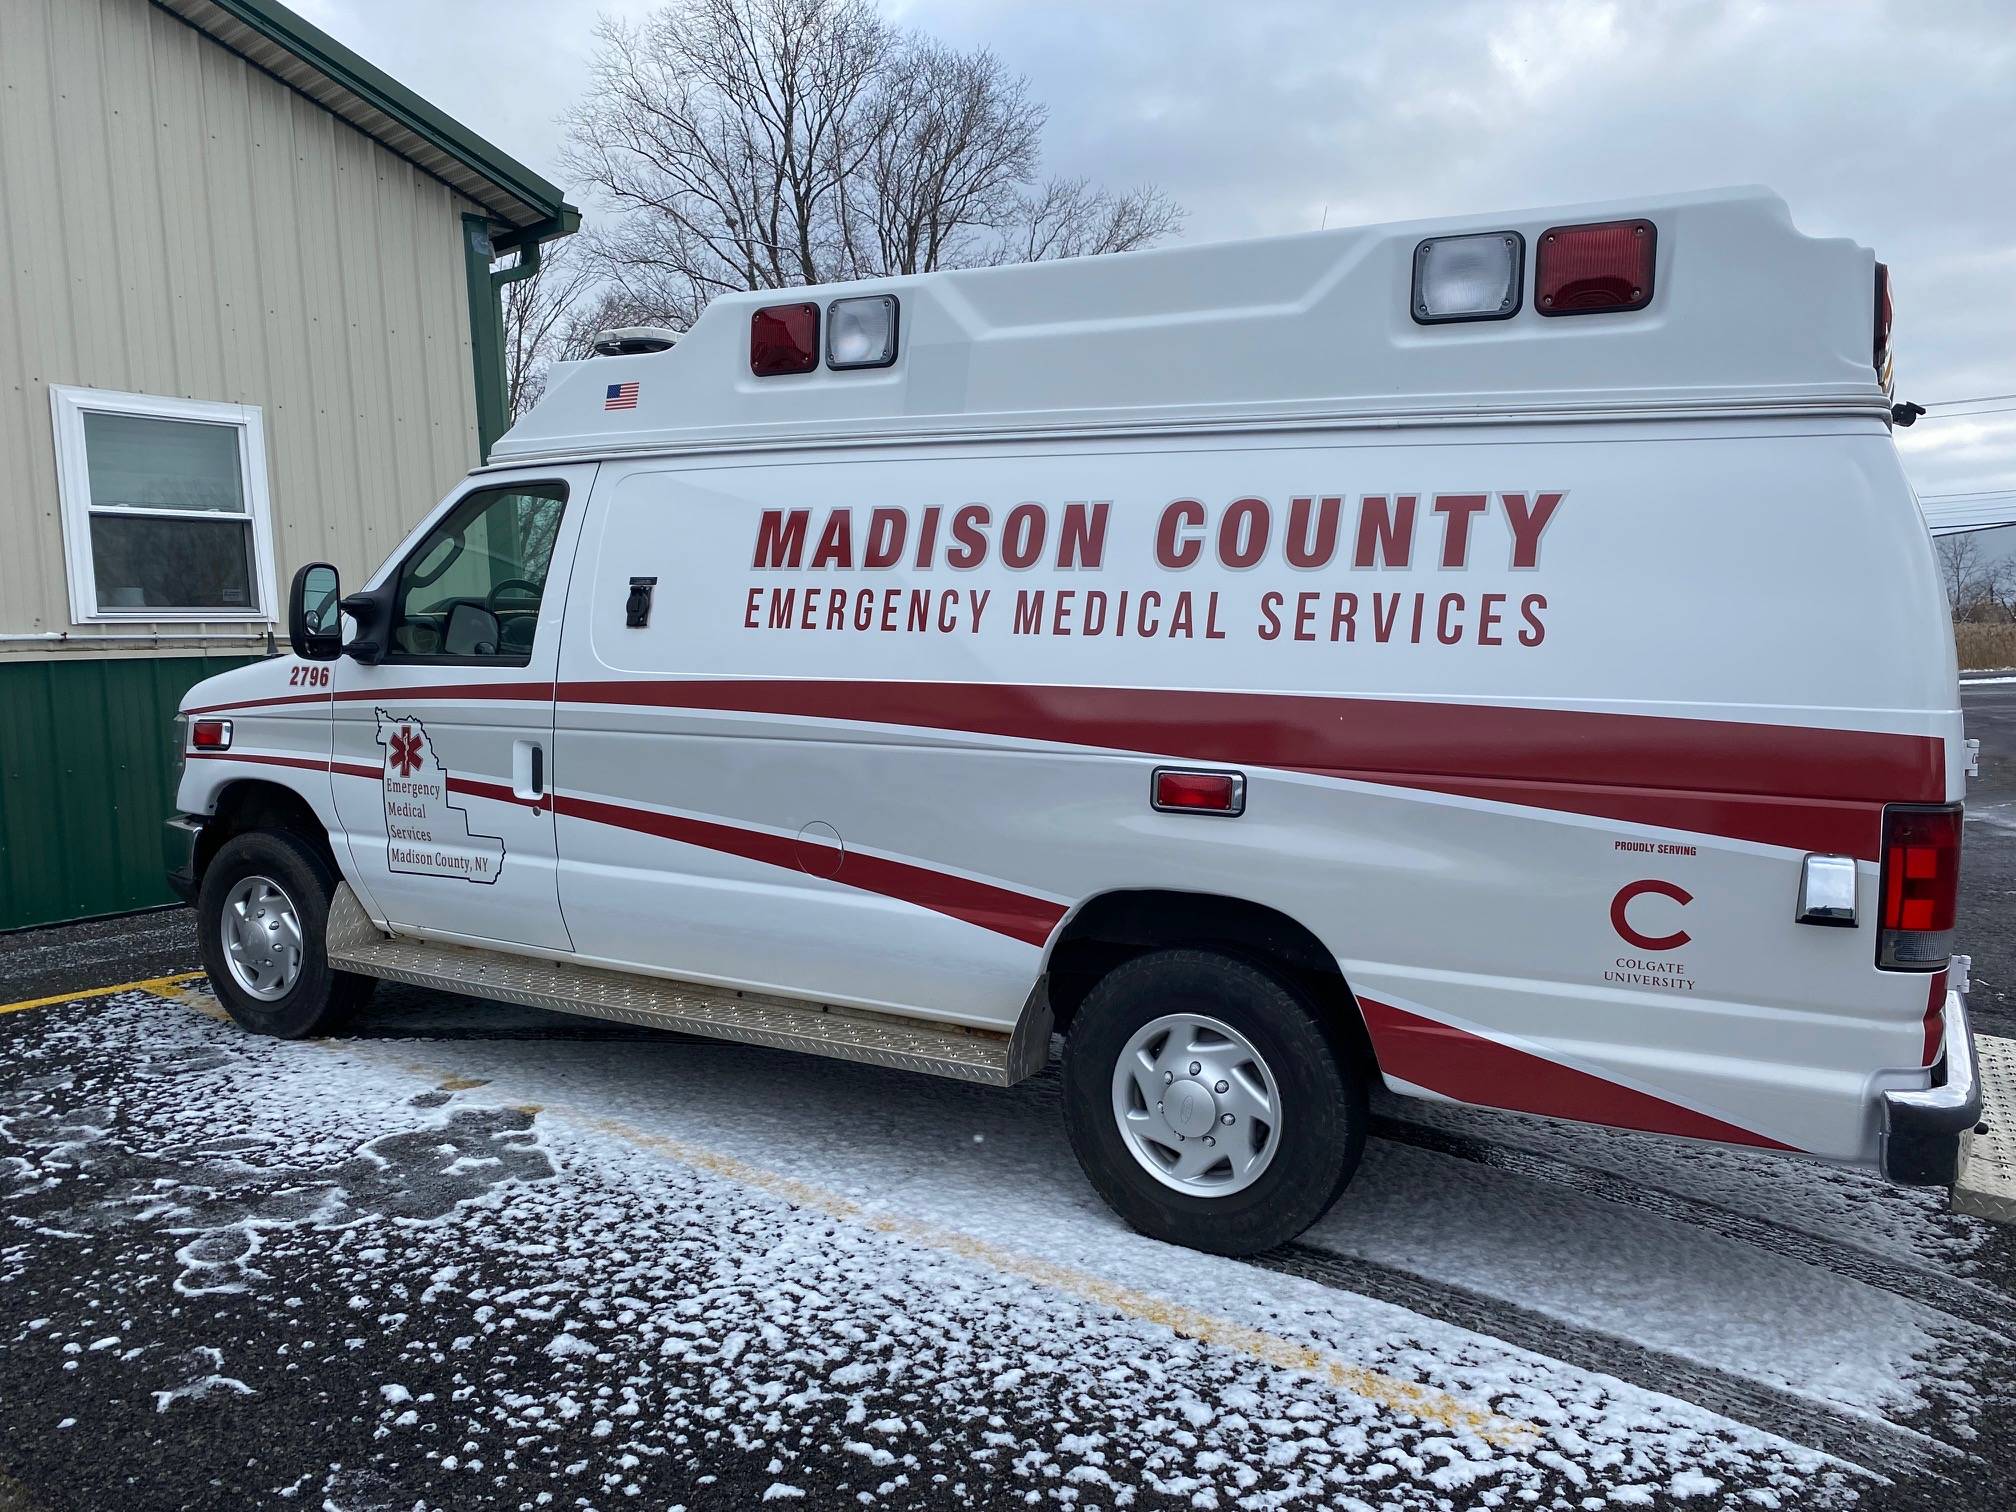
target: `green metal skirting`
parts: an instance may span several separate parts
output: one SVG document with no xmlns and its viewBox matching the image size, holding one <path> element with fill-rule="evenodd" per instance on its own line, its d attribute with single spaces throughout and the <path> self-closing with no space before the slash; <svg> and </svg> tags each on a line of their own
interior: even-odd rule
<svg viewBox="0 0 2016 1512">
<path fill-rule="evenodd" d="M 185 691 L 196 682 L 249 660 L 245 657 L 166 656 L 128 659 L 71 659 L 0 663 L 0 930 L 129 911 L 175 901 L 163 877 L 162 826 L 175 804 L 171 721 Z"/>
</svg>

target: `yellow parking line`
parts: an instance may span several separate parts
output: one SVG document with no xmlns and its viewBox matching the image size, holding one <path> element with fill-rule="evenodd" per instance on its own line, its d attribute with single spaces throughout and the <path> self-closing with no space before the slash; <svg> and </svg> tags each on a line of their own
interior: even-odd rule
<svg viewBox="0 0 2016 1512">
<path fill-rule="evenodd" d="M 978 1237 L 902 1215 L 872 1211 L 845 1196 L 721 1153 L 637 1128 L 621 1121 L 560 1106 L 542 1110 L 698 1170 L 826 1215 L 972 1262 L 1279 1369 L 1305 1374 L 1385 1408 L 1452 1431 L 1465 1431 L 1494 1446 L 1529 1443 L 1541 1434 L 1537 1426 L 1499 1414 L 1441 1390 L 1338 1359 L 1313 1346 L 1145 1293 L 1072 1266 L 1020 1253 Z M 311 1040 L 321 1049 L 356 1052 L 395 1064 L 403 1071 L 431 1078 L 443 1077 L 441 1066 L 394 1058 L 355 1041 Z M 452 1072 L 438 1083 L 442 1089 L 459 1090 L 487 1085 L 487 1081 Z M 169 995 L 207 1013 L 214 1011 L 195 995 L 173 992 Z M 162 979 L 161 986 L 188 978 Z"/>
<path fill-rule="evenodd" d="M 135 990 L 159 991 L 206 975 L 203 971 L 190 971 L 166 976 L 88 989 L 0 1005 L 0 1016 L 42 1007 L 100 998 Z"/>
<path fill-rule="evenodd" d="M 186 979 L 175 978 L 163 979 L 160 984 L 152 989 L 162 996 L 186 1004 L 202 1014 L 222 1023 L 232 1022 L 228 1013 L 215 997 L 204 974 L 197 973 L 203 980 L 193 983 Z M 184 990 L 193 986 L 195 991 Z"/>
<path fill-rule="evenodd" d="M 876 1213 L 843 1196 L 720 1153 L 640 1130 L 610 1118 L 581 1119 L 598 1131 L 710 1174 L 767 1192 L 790 1203 L 960 1257 L 1206 1344 L 1244 1355 L 1278 1369 L 1311 1375 L 1371 1402 L 1451 1430 L 1467 1431 L 1496 1446 L 1528 1441 L 1539 1435 L 1537 1426 L 1505 1417 L 1440 1390 L 1330 1357 L 1313 1346 L 1147 1294 L 1077 1268 L 1019 1253 L 977 1237 L 896 1214 Z"/>
</svg>

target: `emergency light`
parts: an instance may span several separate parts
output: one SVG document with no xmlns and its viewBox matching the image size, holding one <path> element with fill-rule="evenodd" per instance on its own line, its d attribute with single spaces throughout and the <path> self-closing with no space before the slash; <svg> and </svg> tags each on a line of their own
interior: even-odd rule
<svg viewBox="0 0 2016 1512">
<path fill-rule="evenodd" d="M 1424 324 L 1511 318 L 1520 308 L 1525 241 L 1517 232 L 1506 231 L 1427 239 L 1415 249 L 1412 305 L 1415 321 Z"/>
<path fill-rule="evenodd" d="M 750 365 L 754 376 L 763 377 L 805 373 L 815 370 L 819 359 L 819 306 L 814 303 L 793 303 L 759 308 L 752 315 L 750 343 Z"/>
<path fill-rule="evenodd" d="M 1651 303 L 1657 231 L 1650 220 L 1638 219 L 1550 228 L 1541 237 L 1536 258 L 1535 299 L 1541 315 L 1558 316 L 1639 310 Z"/>
<path fill-rule="evenodd" d="M 1875 265 L 1875 306 L 1873 363 L 1879 384 L 1887 395 L 1892 392 L 1894 385 L 1891 337 L 1894 314 L 1893 295 L 1889 267 L 1878 261 Z M 1916 416 L 1910 416 L 1901 422 L 1908 426 Z"/>
<path fill-rule="evenodd" d="M 896 361 L 899 305 L 895 296 L 870 296 L 835 300 L 827 308 L 827 366 L 836 370 L 887 367 Z"/>
</svg>

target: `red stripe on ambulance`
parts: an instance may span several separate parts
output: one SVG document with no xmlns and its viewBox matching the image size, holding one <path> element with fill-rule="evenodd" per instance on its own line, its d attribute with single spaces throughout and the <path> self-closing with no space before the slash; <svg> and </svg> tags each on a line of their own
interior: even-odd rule
<svg viewBox="0 0 2016 1512">
<path fill-rule="evenodd" d="M 1364 996 L 1356 994 L 1381 1073 L 1466 1103 L 1683 1137 L 1787 1151 L 1797 1148 L 1756 1132 L 1559 1062 Z"/>
<path fill-rule="evenodd" d="M 1002 684 L 741 679 L 716 681 L 613 680 L 559 684 L 560 701 L 746 713 L 986 734 L 1295 771 L 1790 847 L 1876 857 L 1883 803 L 1944 799 L 1944 745 L 1936 737 L 1522 706 L 1277 694 Z"/>
<path fill-rule="evenodd" d="M 557 814 L 653 835 L 795 871 L 810 871 L 800 863 L 807 845 L 823 857 L 837 850 L 838 865 L 834 870 L 813 872 L 842 884 L 944 914 L 1037 947 L 1043 946 L 1066 911 L 1062 905 L 991 884 L 909 863 L 771 833 L 559 793 L 554 796 Z"/>
</svg>

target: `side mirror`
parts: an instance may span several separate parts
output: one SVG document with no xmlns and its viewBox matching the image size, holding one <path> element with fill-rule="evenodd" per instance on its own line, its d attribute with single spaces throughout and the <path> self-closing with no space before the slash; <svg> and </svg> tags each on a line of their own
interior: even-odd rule
<svg viewBox="0 0 2016 1512">
<path fill-rule="evenodd" d="M 341 654 L 340 579 L 336 568 L 326 563 L 313 563 L 299 569 L 292 580 L 288 609 L 288 627 L 290 644 L 295 655 L 307 661 L 333 661 Z"/>
<path fill-rule="evenodd" d="M 344 599 L 337 605 L 339 613 L 349 615 L 357 624 L 357 637 L 341 648 L 341 652 L 362 664 L 374 665 L 380 662 L 384 654 L 386 637 L 380 626 L 381 620 L 389 625 L 391 600 L 391 584 L 384 584 L 375 592 L 360 592 Z"/>
</svg>

